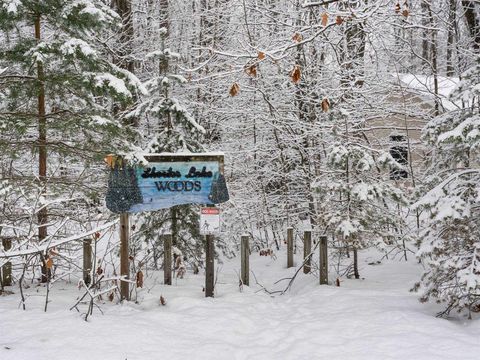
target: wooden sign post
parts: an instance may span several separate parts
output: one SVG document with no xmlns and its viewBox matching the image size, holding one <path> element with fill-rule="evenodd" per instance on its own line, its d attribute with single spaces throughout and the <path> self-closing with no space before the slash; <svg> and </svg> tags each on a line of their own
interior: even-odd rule
<svg viewBox="0 0 480 360">
<path fill-rule="evenodd" d="M 310 273 L 311 269 L 311 254 L 310 256 L 312 243 L 311 240 L 311 231 L 305 231 L 304 234 L 304 263 L 303 272 L 306 274 Z"/>
<path fill-rule="evenodd" d="M 328 284 L 328 257 L 327 240 L 327 236 L 320 236 L 319 253 L 320 278 L 319 279 L 320 285 L 327 284 Z"/>
<path fill-rule="evenodd" d="M 241 238 L 241 281 L 243 285 L 249 286 L 249 256 L 250 252 L 249 247 L 249 236 L 244 234 Z"/>
<path fill-rule="evenodd" d="M 163 266 L 164 270 L 164 284 L 167 285 L 172 285 L 172 235 L 170 234 L 165 234 L 164 236 L 163 234 L 164 246 L 164 262 Z"/>
<path fill-rule="evenodd" d="M 2 287 L 5 286 L 11 286 L 12 284 L 12 265 L 10 261 L 7 261 L 2 267 L 2 277 L 0 280 L 2 283 Z M 11 249 L 12 245 L 12 240 L 10 239 L 4 239 L 6 238 L 2 239 L 2 243 L 4 251 L 7 251 Z"/>
<path fill-rule="evenodd" d="M 90 285 L 91 281 L 92 261 L 92 240 L 90 239 L 85 239 L 83 242 L 83 279 L 86 285 Z"/>
<path fill-rule="evenodd" d="M 205 251 L 206 253 L 206 266 L 205 271 L 206 269 L 205 288 L 205 297 L 214 297 L 214 235 L 205 235 L 206 245 Z"/>
<path fill-rule="evenodd" d="M 229 196 L 224 171 L 224 153 L 184 154 L 159 153 L 161 154 L 147 154 L 143 156 L 147 163 L 131 163 L 119 156 L 109 155 L 104 160 L 111 166 L 106 197 L 106 205 L 111 211 L 120 215 L 120 239 L 121 243 L 120 270 L 122 276 L 129 280 L 129 265 L 128 242 L 129 235 L 128 214 L 171 208 L 176 205 L 201 204 L 211 206 L 229 201 Z M 206 235 L 206 279 L 205 292 L 206 296 L 214 296 L 214 237 L 212 233 L 219 231 L 219 223 L 207 218 L 202 222 L 200 230 L 204 230 Z M 170 237 L 170 242 L 165 241 L 165 284 L 171 284 L 171 254 L 171 246 L 172 242 Z M 121 281 L 121 299 L 129 300 L 129 281 Z M 205 215 L 214 215 L 209 211 L 220 211 L 216 209 L 209 209 Z"/>
<path fill-rule="evenodd" d="M 287 231 L 287 268 L 289 268 L 294 266 L 293 253 L 294 246 L 293 241 L 294 241 L 293 236 L 293 228 L 288 228 Z"/>
<path fill-rule="evenodd" d="M 120 216 L 120 275 L 126 277 L 124 278 L 129 279 L 129 213 L 121 213 Z M 129 282 L 122 280 L 120 284 L 120 295 L 121 300 L 129 300 Z"/>
</svg>

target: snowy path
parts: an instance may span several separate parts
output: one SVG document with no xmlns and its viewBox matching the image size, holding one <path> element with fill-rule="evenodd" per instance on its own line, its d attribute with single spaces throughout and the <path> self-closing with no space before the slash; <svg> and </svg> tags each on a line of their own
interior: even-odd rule
<svg viewBox="0 0 480 360">
<path fill-rule="evenodd" d="M 340 288 L 315 285 L 315 277 L 302 275 L 289 295 L 273 298 L 261 293 L 254 293 L 254 287 L 239 294 L 235 279 L 234 264 L 225 264 L 218 285 L 218 296 L 214 299 L 204 299 L 199 289 L 202 278 L 192 275 L 186 280 L 168 289 L 160 285 L 144 296 L 140 305 L 130 304 L 122 306 L 103 304 L 105 315 L 95 314 L 87 324 L 76 313 L 65 310 L 75 296 L 71 287 L 53 292 L 51 310 L 47 314 L 40 312 L 42 297 L 31 298 L 30 310 L 24 312 L 16 309 L 18 296 L 0 297 L 0 360 L 47 359 L 186 359 L 439 359 L 480 359 L 480 322 L 436 319 L 434 308 L 419 303 L 415 295 L 408 292 L 418 270 L 414 264 L 393 262 L 376 266 L 365 266 L 363 272 L 367 280 L 345 280 Z M 288 270 L 281 269 L 282 258 L 274 262 L 261 257 L 252 263 L 258 270 L 257 277 L 268 282 L 283 277 Z M 158 298 L 161 291 L 168 302 L 167 306 L 158 306 Z"/>
</svg>

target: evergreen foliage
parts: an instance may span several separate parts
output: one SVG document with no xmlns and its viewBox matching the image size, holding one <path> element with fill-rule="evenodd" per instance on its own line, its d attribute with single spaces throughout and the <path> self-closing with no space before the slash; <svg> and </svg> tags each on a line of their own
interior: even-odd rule
<svg viewBox="0 0 480 360">
<path fill-rule="evenodd" d="M 174 95 L 174 84 L 185 84 L 186 80 L 183 76 L 169 72 L 174 62 L 180 59 L 180 55 L 166 47 L 167 28 L 159 28 L 161 48 L 148 54 L 146 58 L 158 65 L 156 74 L 144 83 L 150 94 L 127 116 L 142 119 L 149 124 L 145 137 L 144 153 L 158 153 L 199 152 L 203 151 L 202 138 L 205 133 L 205 129 L 199 125 L 189 112 Z M 198 206 L 188 205 L 179 205 L 169 209 L 146 213 L 139 217 L 140 226 L 139 237 L 149 244 L 146 251 L 156 255 L 156 249 L 151 249 L 150 245 L 156 248 L 163 245 L 159 243 L 159 235 L 165 233 L 171 233 L 174 245 L 187 256 L 189 262 L 200 263 L 203 250 L 202 245 L 202 237 L 199 233 L 199 223 Z"/>
<path fill-rule="evenodd" d="M 446 309 L 439 315 L 447 315 L 451 310 L 464 311 L 478 311 L 480 304 L 480 206 L 480 173 L 478 159 L 478 152 L 480 148 L 480 110 L 479 106 L 480 60 L 462 75 L 463 79 L 452 94 L 451 100 L 461 108 L 446 113 L 433 119 L 426 127 L 424 133 L 425 139 L 434 149 L 429 182 L 432 187 L 414 206 L 427 209 L 430 216 L 424 220 L 418 256 L 426 267 L 420 282 L 413 288 L 422 292 L 421 301 L 435 300 L 446 304 Z"/>
<path fill-rule="evenodd" d="M 2 30 L 0 45 L 0 130 L 0 171 L 3 179 L 7 179 L 14 189 L 4 199 L 2 217 L 2 235 L 14 236 L 17 245 L 28 245 L 30 241 L 50 242 L 54 239 L 91 228 L 91 221 L 102 221 L 102 200 L 106 182 L 104 156 L 110 153 L 117 153 L 129 149 L 132 132 L 121 122 L 121 114 L 114 112 L 114 104 L 128 106 L 134 94 L 146 91 L 137 78 L 129 72 L 118 67 L 109 60 L 108 36 L 119 26 L 119 16 L 101 2 L 85 0 L 71 1 L 46 0 L 42 1 L 17 0 L 13 1 L 0 1 L 0 26 Z M 45 258 L 49 255 L 43 254 L 42 281 L 46 281 L 45 272 Z"/>
</svg>

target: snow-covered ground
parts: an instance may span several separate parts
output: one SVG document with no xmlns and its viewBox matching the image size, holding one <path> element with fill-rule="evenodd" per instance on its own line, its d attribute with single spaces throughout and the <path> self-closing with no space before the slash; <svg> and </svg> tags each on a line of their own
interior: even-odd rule
<svg viewBox="0 0 480 360">
<path fill-rule="evenodd" d="M 179 279 L 170 287 L 158 284 L 139 294 L 139 304 L 131 303 L 116 305 L 109 302 L 100 305 L 105 315 L 96 310 L 86 323 L 78 312 L 68 310 L 80 293 L 73 284 L 55 284 L 47 313 L 43 313 L 44 287 L 32 287 L 28 289 L 27 311 L 18 310 L 19 294 L 0 297 L 0 360 L 83 359 L 91 360 L 122 359 L 322 359 L 436 359 L 480 359 L 480 320 L 440 319 L 434 316 L 440 307 L 419 304 L 416 295 L 408 291 L 421 272 L 417 262 L 384 261 L 379 266 L 366 265 L 379 257 L 362 253 L 361 280 L 342 280 L 341 287 L 317 285 L 316 277 L 300 273 L 291 291 L 284 295 L 272 297 L 267 294 L 251 279 L 253 285 L 239 292 L 238 282 L 239 258 L 220 265 L 215 298 L 204 298 L 202 291 L 204 276 L 189 273 L 185 279 Z M 251 258 L 251 268 L 260 283 L 269 289 L 286 287 L 287 280 L 273 286 L 276 280 L 289 276 L 295 270 L 283 268 L 286 262 L 282 253 L 276 261 L 254 253 Z M 154 278 L 162 279 L 162 273 L 148 275 L 151 287 Z M 160 294 L 167 300 L 166 307 L 159 304 Z"/>
</svg>

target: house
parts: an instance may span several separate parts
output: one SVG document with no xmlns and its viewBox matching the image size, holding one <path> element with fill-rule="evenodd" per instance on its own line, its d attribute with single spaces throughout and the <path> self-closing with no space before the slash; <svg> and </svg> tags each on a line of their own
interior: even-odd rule
<svg viewBox="0 0 480 360">
<path fill-rule="evenodd" d="M 438 92 L 436 96 L 433 76 L 405 74 L 393 74 L 394 83 L 385 103 L 385 115 L 381 117 L 376 117 L 368 120 L 365 132 L 372 147 L 387 150 L 400 163 L 404 165 L 406 169 L 390 169 L 390 176 L 392 180 L 401 181 L 408 185 L 412 185 L 414 181 L 423 171 L 425 164 L 425 159 L 429 152 L 429 148 L 422 141 L 421 137 L 423 129 L 429 120 L 439 113 L 457 109 L 461 106 L 449 100 L 449 96 L 459 82 L 459 78 L 438 77 Z"/>
</svg>

